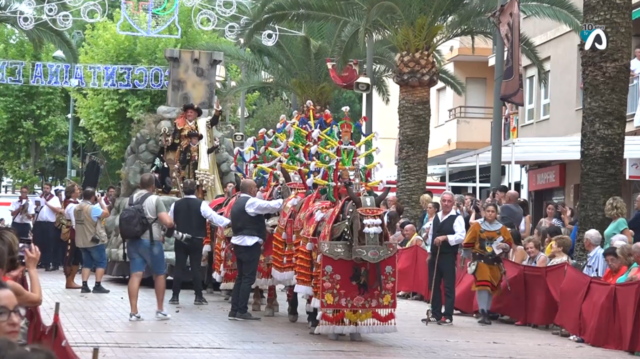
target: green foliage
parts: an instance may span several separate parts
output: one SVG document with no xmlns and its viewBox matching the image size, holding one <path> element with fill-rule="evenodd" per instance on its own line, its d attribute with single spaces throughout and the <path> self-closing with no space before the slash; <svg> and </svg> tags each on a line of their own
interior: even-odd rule
<svg viewBox="0 0 640 359">
<path fill-rule="evenodd" d="M 76 48 L 73 42 L 67 32 L 56 29 L 50 25 L 47 21 L 43 21 L 37 18 L 34 27 L 29 30 L 23 30 L 18 23 L 19 17 L 3 14 L 0 18 L 0 25 L 5 25 L 10 27 L 13 31 L 18 32 L 32 45 L 35 50 L 36 56 L 46 48 L 52 46 L 63 51 L 66 56 L 71 59 L 77 60 L 78 57 Z M 8 12 L 9 8 L 17 4 L 12 1 L 0 2 L 0 13 Z M 44 0 L 35 0 L 34 4 L 37 9 L 44 9 L 44 5 L 48 2 Z M 56 4 L 60 9 L 61 12 L 67 10 L 68 4 L 62 2 Z M 51 22 L 56 22 L 55 18 L 51 18 Z M 6 27 L 2 26 L 3 30 Z"/>
<path fill-rule="evenodd" d="M 289 106 L 281 99 L 277 97 L 271 98 L 262 95 L 258 92 L 254 92 L 246 96 L 246 105 L 249 115 L 245 120 L 245 129 L 244 133 L 248 136 L 257 136 L 260 129 L 275 129 L 281 115 L 283 114 L 287 115 L 290 111 Z M 239 128 L 239 119 L 236 115 L 230 118 L 231 123 L 235 128 Z"/>
<path fill-rule="evenodd" d="M 68 95 L 64 89 L 51 87 L 1 85 L 0 90 L 0 134 L 0 153 L 2 172 L 19 184 L 31 185 L 40 182 L 39 174 L 46 178 L 64 178 L 66 169 L 66 140 L 68 132 Z M 0 58 L 31 61 L 38 55 L 27 37 L 8 27 L 0 27 Z M 54 48 L 49 45 L 44 48 L 44 53 L 52 54 Z"/>
<path fill-rule="evenodd" d="M 166 104 L 166 91 L 135 90 L 81 89 L 74 94 L 77 101 L 77 113 L 82 120 L 81 125 L 88 133 L 92 140 L 102 151 L 105 156 L 120 164 L 123 159 L 125 151 L 134 130 L 138 129 L 144 113 L 154 113 L 159 106 Z M 116 23 L 120 16 L 119 10 L 114 13 L 115 21 L 104 21 L 87 26 L 84 34 L 85 38 L 80 53 L 80 62 L 90 64 L 119 64 L 169 66 L 163 55 L 166 48 L 178 48 L 191 49 L 203 42 L 214 43 L 227 41 L 217 37 L 214 33 L 206 32 L 193 28 L 190 9 L 185 7 L 180 10 L 180 22 L 182 29 L 181 39 L 153 38 L 119 35 L 116 30 Z M 117 174 L 109 170 L 109 175 L 113 181 L 117 181 Z M 229 72 L 234 77 L 234 69 Z"/>
</svg>

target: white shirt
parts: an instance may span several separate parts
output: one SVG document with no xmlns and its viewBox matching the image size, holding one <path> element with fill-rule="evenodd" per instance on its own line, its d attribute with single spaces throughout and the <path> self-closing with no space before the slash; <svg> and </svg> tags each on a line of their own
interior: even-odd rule
<svg viewBox="0 0 640 359">
<path fill-rule="evenodd" d="M 264 214 L 278 213 L 281 209 L 283 204 L 283 199 L 267 201 L 253 197 L 251 197 L 245 205 L 245 210 L 250 216 L 254 216 Z M 258 237 L 240 235 L 242 236 L 232 236 L 231 243 L 235 245 L 246 246 L 251 246 L 258 242 L 262 244 L 262 240 Z M 250 197 L 245 194 L 241 194 L 240 197 Z"/>
<path fill-rule="evenodd" d="M 598 245 L 588 254 L 587 262 L 583 270 L 584 274 L 590 277 L 603 277 L 607 266 L 603 253 L 604 253 L 604 249 Z"/>
<path fill-rule="evenodd" d="M 230 224 L 230 220 L 216 213 L 209 207 L 208 202 L 202 201 L 200 209 L 201 215 L 210 222 L 220 227 L 225 227 Z M 170 208 L 169 215 L 174 220 L 174 209 L 175 203 L 173 203 Z M 188 195 L 183 198 L 198 198 L 194 195 Z"/>
<path fill-rule="evenodd" d="M 453 227 L 455 233 L 451 235 L 447 235 L 448 241 L 451 246 L 460 245 L 464 240 L 466 235 L 466 231 L 463 217 L 462 215 L 458 215 L 455 220 Z M 437 213 L 440 223 L 441 223 L 450 216 L 456 214 L 456 210 L 451 210 L 443 219 L 443 212 L 441 211 Z M 428 245 L 431 245 L 433 237 L 433 226 L 429 232 L 428 241 Z"/>
<path fill-rule="evenodd" d="M 75 208 L 78 204 L 79 203 L 74 203 L 70 202 L 65 209 L 65 217 L 72 222 L 72 226 L 75 230 L 75 216 L 74 212 Z"/>
<path fill-rule="evenodd" d="M 50 207 L 45 204 L 48 203 L 55 208 L 62 208 L 58 197 L 54 195 L 49 201 L 45 203 L 45 198 L 43 197 L 39 198 L 41 203 L 42 207 L 36 219 L 37 222 L 55 222 L 56 218 L 54 211 L 49 208 Z"/>
<path fill-rule="evenodd" d="M 630 64 L 630 69 L 637 77 L 640 73 L 640 60 L 634 57 L 631 61 Z"/>
<path fill-rule="evenodd" d="M 19 199 L 12 203 L 10 207 L 10 211 L 14 211 L 18 209 L 26 202 L 23 201 L 27 201 L 29 202 L 28 207 L 28 214 L 32 216 L 35 214 L 35 206 L 33 202 L 28 198 L 24 200 Z M 26 218 L 26 216 L 23 218 L 22 214 L 19 212 L 13 220 L 12 222 L 21 223 L 31 223 L 31 219 L 30 218 Z"/>
</svg>

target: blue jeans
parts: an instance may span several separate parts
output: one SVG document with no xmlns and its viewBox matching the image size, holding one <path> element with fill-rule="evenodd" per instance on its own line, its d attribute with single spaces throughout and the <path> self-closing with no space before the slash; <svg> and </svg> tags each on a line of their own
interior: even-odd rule
<svg viewBox="0 0 640 359">
<path fill-rule="evenodd" d="M 158 241 L 153 241 L 153 246 L 151 245 L 151 241 L 147 239 L 141 239 L 137 240 L 128 240 L 126 244 L 127 253 L 130 263 L 130 274 L 144 272 L 146 266 L 149 266 L 153 275 L 164 275 L 166 271 L 166 265 L 164 253 L 163 243 Z"/>
<path fill-rule="evenodd" d="M 104 244 L 100 244 L 93 247 L 87 248 L 80 248 L 82 253 L 82 262 L 83 268 L 90 268 L 105 269 L 107 265 L 107 260 L 106 249 Z"/>
</svg>

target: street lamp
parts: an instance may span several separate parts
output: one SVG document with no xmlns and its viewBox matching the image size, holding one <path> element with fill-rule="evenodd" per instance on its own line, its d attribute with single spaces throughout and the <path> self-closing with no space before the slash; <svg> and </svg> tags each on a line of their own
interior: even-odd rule
<svg viewBox="0 0 640 359">
<path fill-rule="evenodd" d="M 67 178 L 71 180 L 72 174 L 72 155 L 73 133 L 73 125 L 74 99 L 72 95 L 72 91 L 69 89 L 70 103 L 70 107 L 68 116 L 69 122 L 68 153 L 67 156 Z M 53 60 L 60 62 L 66 62 L 67 58 L 61 50 L 56 50 L 52 56 Z M 78 31 L 74 31 L 72 38 L 76 48 L 79 47 L 83 37 L 82 32 Z M 74 78 L 70 80 L 70 85 L 72 89 L 78 86 L 78 80 Z M 70 72 L 72 78 L 75 73 L 75 64 L 71 63 L 71 67 Z"/>
</svg>

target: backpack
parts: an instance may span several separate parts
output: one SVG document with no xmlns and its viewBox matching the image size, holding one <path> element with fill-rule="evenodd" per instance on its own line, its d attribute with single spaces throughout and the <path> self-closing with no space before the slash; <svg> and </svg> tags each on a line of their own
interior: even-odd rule
<svg viewBox="0 0 640 359">
<path fill-rule="evenodd" d="M 127 240 L 135 240 L 140 239 L 143 234 L 148 230 L 150 234 L 150 240 L 153 241 L 152 224 L 158 219 L 156 219 L 151 222 L 150 223 L 145 213 L 143 205 L 146 200 L 153 194 L 151 193 L 146 193 L 134 203 L 134 198 L 133 194 L 129 199 L 127 207 L 123 209 L 119 217 L 119 229 L 123 242 Z"/>
</svg>

